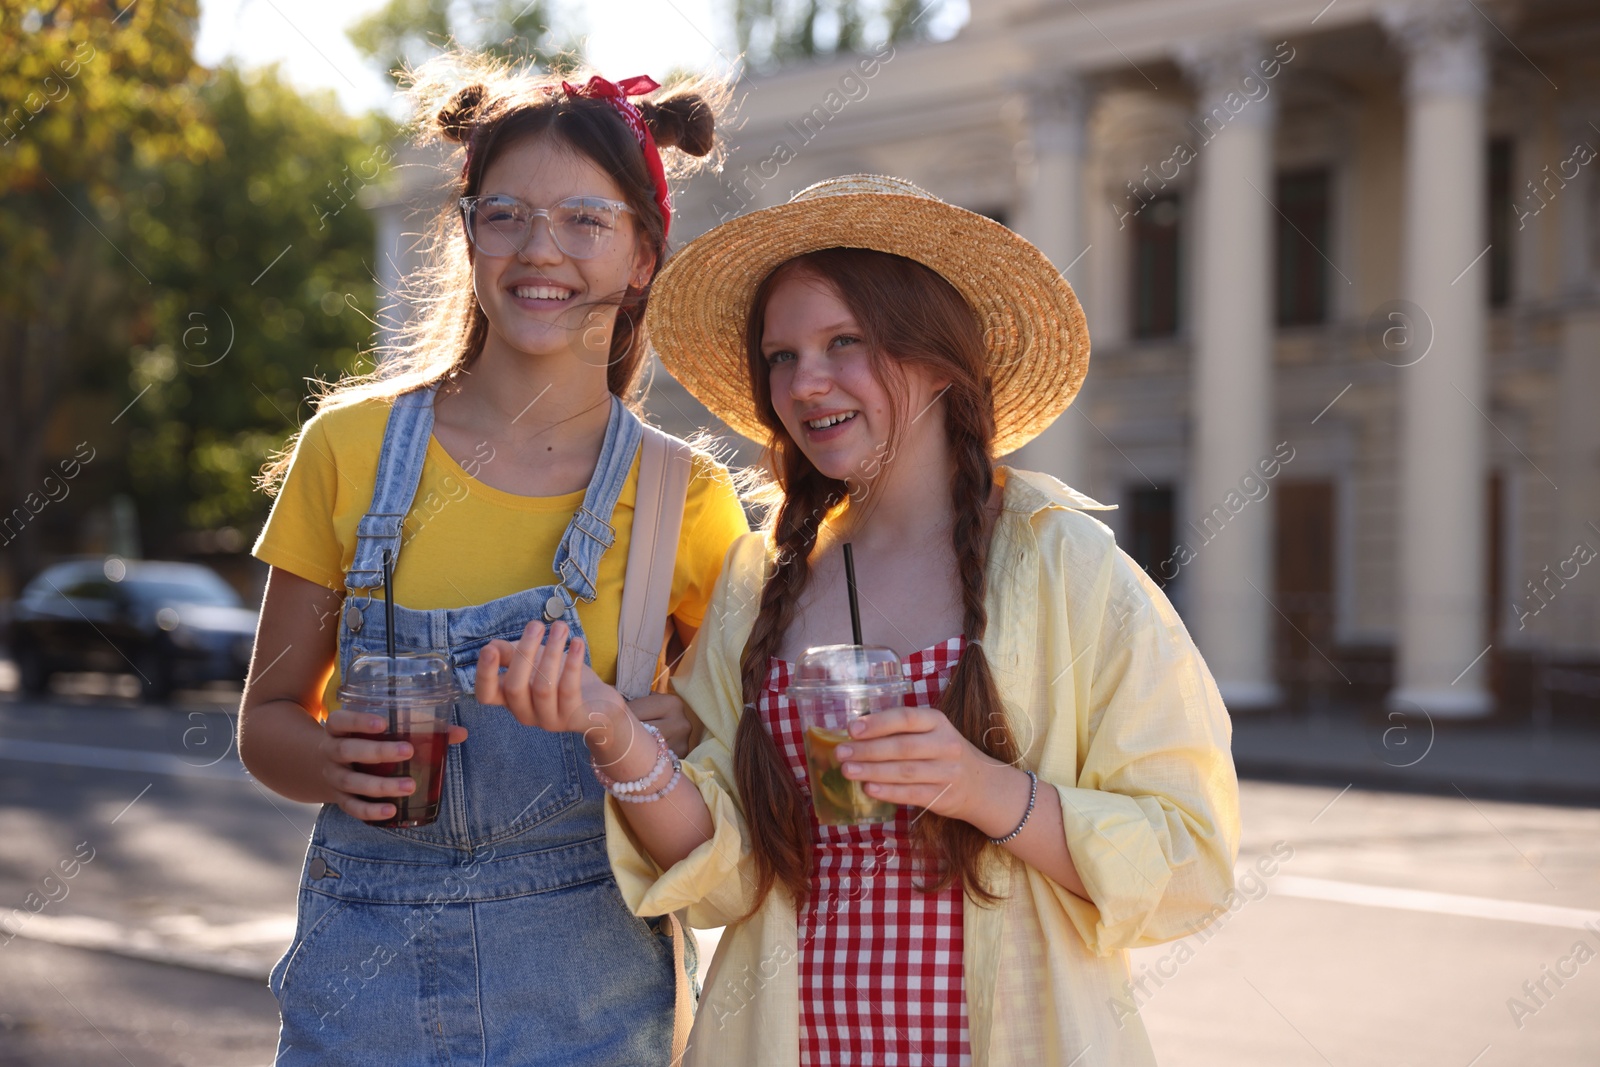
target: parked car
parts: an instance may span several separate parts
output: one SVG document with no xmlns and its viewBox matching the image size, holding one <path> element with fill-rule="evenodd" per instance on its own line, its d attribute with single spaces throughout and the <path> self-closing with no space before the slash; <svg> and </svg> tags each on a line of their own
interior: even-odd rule
<svg viewBox="0 0 1600 1067">
<path fill-rule="evenodd" d="M 161 701 L 179 686 L 214 680 L 241 680 L 246 676 L 258 615 L 244 606 L 234 589 L 210 568 L 192 563 L 126 560 L 115 558 L 69 561 L 49 567 L 28 584 L 10 612 L 9 640 L 24 693 L 44 694 L 54 672 L 95 671 L 138 674 L 144 699 Z"/>
</svg>

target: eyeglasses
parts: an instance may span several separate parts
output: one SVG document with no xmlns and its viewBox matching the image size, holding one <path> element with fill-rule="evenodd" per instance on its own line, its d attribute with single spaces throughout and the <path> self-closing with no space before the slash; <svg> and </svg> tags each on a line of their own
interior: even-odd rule
<svg viewBox="0 0 1600 1067">
<path fill-rule="evenodd" d="M 556 247 L 573 259 L 587 259 L 602 254 L 613 240 L 620 214 L 633 211 L 626 203 L 599 197 L 585 196 L 570 197 L 547 209 L 534 208 L 516 198 L 502 195 L 461 197 L 459 204 L 468 237 L 482 254 L 494 257 L 515 255 L 524 248 L 531 236 L 534 219 L 545 217 Z"/>
</svg>

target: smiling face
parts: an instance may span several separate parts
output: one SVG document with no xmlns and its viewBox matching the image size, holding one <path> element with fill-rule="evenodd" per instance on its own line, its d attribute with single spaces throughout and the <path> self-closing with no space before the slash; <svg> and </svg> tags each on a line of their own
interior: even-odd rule
<svg viewBox="0 0 1600 1067">
<path fill-rule="evenodd" d="M 784 429 L 809 460 L 826 477 L 861 484 L 872 481 L 886 466 L 886 457 L 901 452 L 914 456 L 921 438 L 943 432 L 942 412 L 930 412 L 946 382 L 919 366 L 893 362 L 900 382 L 890 389 L 881 379 L 861 326 L 832 283 L 805 269 L 790 269 L 775 283 L 765 306 L 760 351 L 767 366 L 771 403 Z"/>
<path fill-rule="evenodd" d="M 593 258 L 574 259 L 558 248 L 543 217 L 535 219 L 527 242 L 518 255 L 491 256 L 472 250 L 474 292 L 488 322 L 488 344 L 532 356 L 572 355 L 599 366 L 605 366 L 619 301 L 628 287 L 640 288 L 649 282 L 654 268 L 653 256 L 632 213 L 621 212 L 611 244 Z M 484 171 L 478 194 L 511 196 L 535 208 L 549 208 L 572 196 L 596 196 L 616 201 L 625 199 L 617 183 L 589 158 L 553 136 L 527 136 L 501 150 Z"/>
</svg>

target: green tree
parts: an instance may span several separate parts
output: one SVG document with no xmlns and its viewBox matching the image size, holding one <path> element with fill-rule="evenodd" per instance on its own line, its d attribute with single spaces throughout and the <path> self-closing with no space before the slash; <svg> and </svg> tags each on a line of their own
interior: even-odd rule
<svg viewBox="0 0 1600 1067">
<path fill-rule="evenodd" d="M 138 175 L 127 199 L 129 227 L 139 236 L 157 293 L 150 310 L 151 337 L 129 353 L 129 388 L 143 398 L 129 414 L 128 482 L 140 503 L 146 542 L 171 551 L 183 530 L 256 529 L 269 504 L 252 486 L 252 476 L 301 420 L 308 378 L 330 378 L 355 368 L 372 333 L 376 284 L 372 276 L 374 226 L 361 201 L 387 176 L 395 130 L 385 119 L 346 117 L 331 94 L 301 95 L 270 69 L 247 75 L 224 65 L 200 91 L 200 102 L 223 148 L 203 169 L 174 164 L 154 167 Z"/>
<path fill-rule="evenodd" d="M 942 5 L 939 0 L 733 0 L 734 28 L 741 52 L 756 69 L 768 69 L 838 53 L 860 52 L 885 39 L 896 43 L 925 37 L 929 30 L 926 16 Z"/>
<path fill-rule="evenodd" d="M 551 26 L 549 5 L 541 0 L 465 0 L 390 0 L 386 5 L 352 25 L 347 34 L 358 50 L 379 63 L 394 81 L 402 70 L 418 65 L 432 55 L 456 44 L 516 61 L 525 61 L 546 69 L 556 67 L 579 50 L 575 42 L 558 43 Z"/>
<path fill-rule="evenodd" d="M 205 75 L 191 57 L 198 15 L 197 0 L 154 0 L 125 4 L 94 0 L 25 0 L 5 5 L 0 31 L 0 197 L 0 344 L 0 467 L 5 472 L 0 531 L 15 585 L 35 570 L 44 528 L 64 514 L 60 502 L 42 497 L 52 449 L 70 454 L 72 440 L 85 439 L 99 454 L 120 428 L 112 425 L 115 406 L 100 418 L 63 426 L 69 392 L 116 383 L 115 366 L 130 339 L 146 334 L 154 284 L 129 235 L 122 207 L 123 178 L 130 168 L 176 160 L 191 165 L 204 161 L 217 145 L 200 111 L 196 92 Z"/>
</svg>

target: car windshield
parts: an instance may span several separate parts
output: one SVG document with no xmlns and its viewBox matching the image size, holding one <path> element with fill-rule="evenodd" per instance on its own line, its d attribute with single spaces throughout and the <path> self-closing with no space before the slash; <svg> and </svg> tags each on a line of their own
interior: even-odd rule
<svg viewBox="0 0 1600 1067">
<path fill-rule="evenodd" d="M 203 575 L 197 575 L 192 578 L 175 576 L 156 579 L 133 578 L 124 583 L 128 595 L 135 600 L 147 603 L 173 602 L 214 606 L 237 607 L 242 605 L 240 599 L 231 586 L 219 578 Z"/>
</svg>

